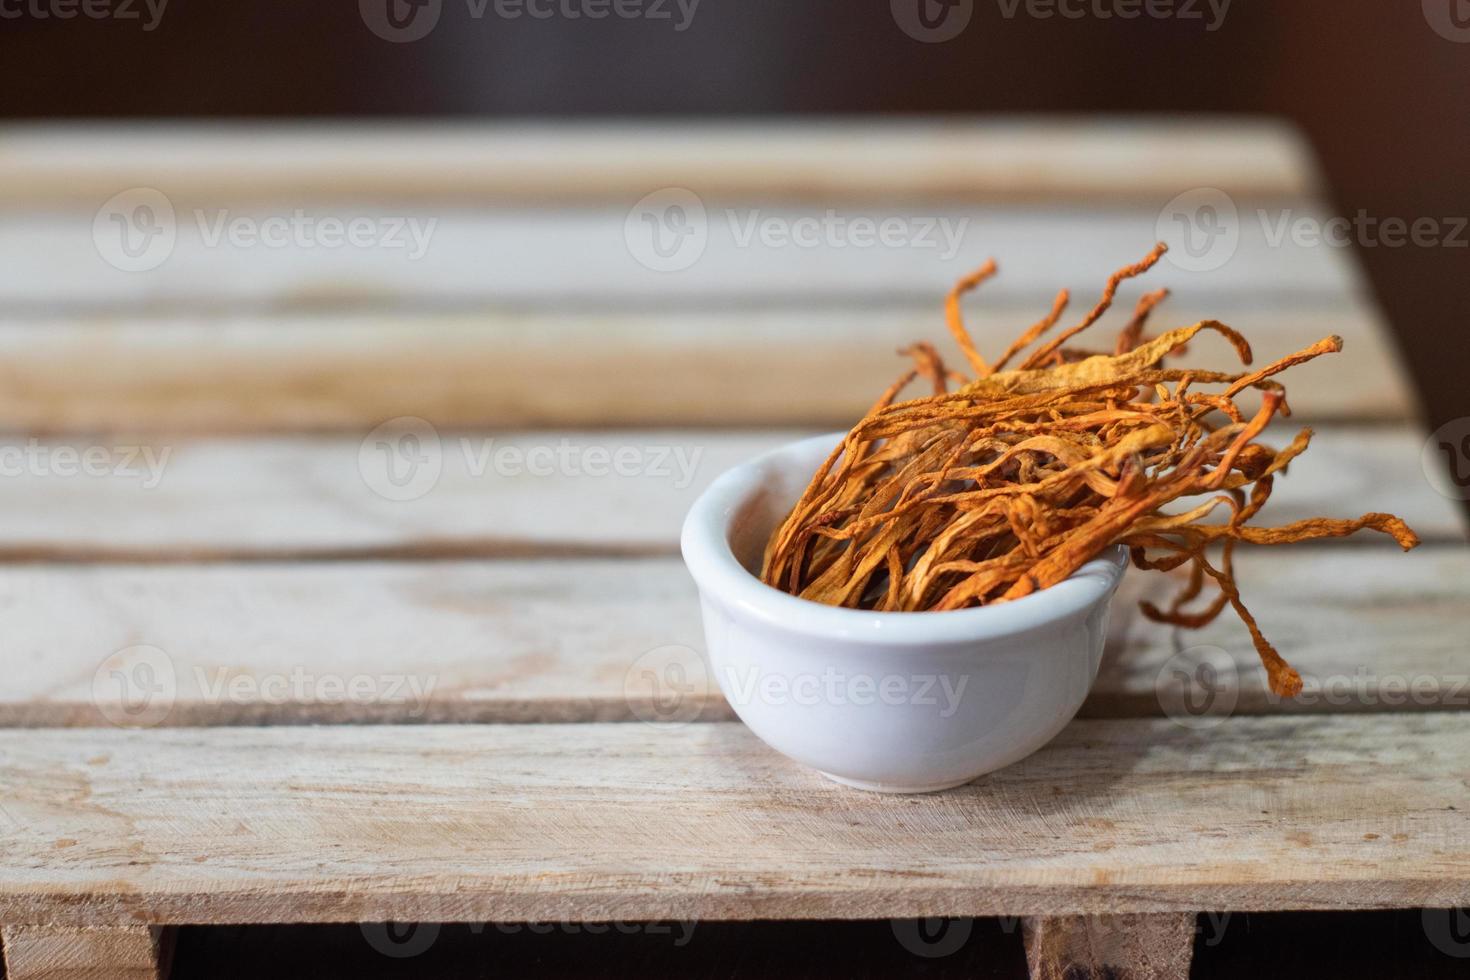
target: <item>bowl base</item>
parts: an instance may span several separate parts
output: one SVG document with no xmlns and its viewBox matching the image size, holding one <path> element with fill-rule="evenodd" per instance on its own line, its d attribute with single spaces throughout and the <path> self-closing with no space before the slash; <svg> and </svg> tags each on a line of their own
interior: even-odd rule
<svg viewBox="0 0 1470 980">
<path fill-rule="evenodd" d="M 835 775 L 824 771 L 818 770 L 825 778 L 846 786 L 864 791 L 887 794 L 921 794 L 941 791 L 964 785 L 979 777 L 970 777 L 955 781 L 915 785 L 857 780 Z"/>
</svg>

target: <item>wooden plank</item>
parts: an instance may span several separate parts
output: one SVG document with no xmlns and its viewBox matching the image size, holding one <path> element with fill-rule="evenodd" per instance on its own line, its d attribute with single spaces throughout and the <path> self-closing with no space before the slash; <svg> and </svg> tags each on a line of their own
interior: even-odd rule
<svg viewBox="0 0 1470 980">
<path fill-rule="evenodd" d="M 406 422 L 359 436 L 220 438 L 105 437 L 94 440 L 0 439 L 0 560 L 162 560 L 366 557 L 481 557 L 673 554 L 684 512 L 709 481 L 730 467 L 800 436 L 792 432 L 651 431 L 458 433 Z M 1312 516 L 1353 516 L 1370 511 L 1397 512 L 1429 540 L 1463 540 L 1463 517 L 1456 504 L 1432 491 L 1420 466 L 1421 439 L 1406 427 L 1328 427 L 1279 483 L 1263 518 L 1277 524 Z M 1291 438 L 1292 428 L 1267 434 L 1279 442 Z"/>
<path fill-rule="evenodd" d="M 0 319 L 0 425 L 13 431 L 80 432 L 152 431 L 233 432 L 371 428 L 383 419 L 414 414 L 448 428 L 539 426 L 849 424 L 903 368 L 894 351 L 919 339 L 947 338 L 937 303 L 837 309 L 784 307 L 743 311 L 485 311 L 469 313 L 27 318 Z M 1292 402 L 1302 420 L 1410 420 L 1417 405 L 1384 326 L 1370 307 L 1345 304 L 1298 310 L 1262 309 L 1231 303 L 1210 310 L 1182 299 L 1160 312 L 1161 323 L 1188 323 L 1209 317 L 1232 323 L 1255 338 L 1257 363 L 1267 363 L 1335 332 L 1346 340 L 1343 353 L 1292 371 Z M 980 302 L 972 319 L 981 348 L 996 352 L 1038 315 L 1036 306 Z M 1218 365 L 1232 354 L 1207 338 L 1174 363 L 1184 366 Z"/>
<path fill-rule="evenodd" d="M 1189 980 L 1196 926 L 1194 912 L 1123 916 L 1027 917 L 1023 922 L 1023 935 L 1031 980 Z"/>
<path fill-rule="evenodd" d="M 12 821 L 0 830 L 9 859 L 0 871 L 0 919 L 60 924 L 113 920 L 171 923 L 913 917 L 920 915 L 1052 915 L 1237 910 L 1451 907 L 1470 903 L 1470 811 L 1463 806 L 1463 717 L 1430 714 L 1233 719 L 1205 734 L 1164 721 L 1079 721 L 1032 758 L 957 791 L 900 799 L 846 790 L 777 756 L 739 724 L 690 725 L 671 732 L 641 725 L 254 728 L 132 731 L 0 731 L 0 801 Z"/>
<path fill-rule="evenodd" d="M 317 309 L 587 308 L 649 303 L 745 308 L 782 301 L 821 307 L 879 299 L 938 305 L 954 282 L 994 255 L 1003 273 L 985 288 L 989 299 L 1021 301 L 1043 309 L 1058 288 L 1069 287 L 1084 308 L 1114 270 L 1141 257 L 1170 226 L 1160 227 L 1162 208 L 1189 185 L 1168 184 L 1146 205 L 1097 209 L 887 204 L 768 206 L 747 199 L 705 198 L 684 204 L 679 250 L 665 264 L 655 251 L 647 222 L 674 221 L 661 203 L 638 205 L 638 198 L 553 210 L 507 207 L 469 210 L 415 205 L 330 205 L 299 196 L 248 211 L 168 192 L 152 205 L 154 235 L 127 231 L 145 269 L 123 258 L 121 235 L 139 206 L 128 201 L 101 210 L 12 210 L 0 225 L 0 299 L 9 311 L 32 314 Z M 1236 248 L 1218 238 L 1220 253 L 1200 269 L 1180 250 L 1148 279 L 1208 308 L 1230 296 L 1281 306 L 1369 300 L 1348 251 L 1276 236 L 1280 219 L 1325 221 L 1329 215 L 1305 199 L 1284 205 L 1240 199 Z M 354 221 L 361 226 L 350 245 L 344 227 Z M 661 239 L 673 249 L 675 231 Z"/>
<path fill-rule="evenodd" d="M 165 980 L 168 975 L 167 942 L 161 929 L 145 925 L 97 926 L 39 926 L 11 925 L 1 927 L 7 980 Z"/>
<path fill-rule="evenodd" d="M 212 566 L 33 566 L 1 568 L 0 648 L 10 668 L 0 695 L 0 728 L 21 726 L 628 721 L 664 717 L 710 720 L 734 717 L 701 657 L 705 646 L 694 587 L 679 559 Z M 1289 702 L 1270 696 L 1246 631 L 1230 613 L 1201 631 L 1178 631 L 1146 621 L 1135 610 L 1141 597 L 1163 602 L 1180 580 L 1131 570 L 1113 607 L 1109 650 L 1083 715 L 1120 717 L 1171 714 L 1185 724 L 1206 728 L 1230 715 L 1465 710 L 1470 701 L 1463 635 L 1464 610 L 1470 605 L 1470 551 L 1429 547 L 1405 556 L 1389 549 L 1330 547 L 1242 551 L 1236 564 L 1245 598 L 1266 632 L 1306 677 L 1306 694 Z M 676 660 L 683 674 L 664 672 Z"/>
<path fill-rule="evenodd" d="M 1216 186 L 1247 194 L 1299 196 L 1319 186 L 1309 151 L 1295 129 L 1265 119 L 1194 119 L 1151 116 L 1074 119 L 953 117 L 893 120 L 826 117 L 753 122 L 489 123 L 163 123 L 126 125 L 8 123 L 0 132 L 0 202 L 77 201 L 95 204 L 128 185 L 172 186 L 189 195 L 272 200 L 299 195 L 330 199 L 559 200 L 637 196 L 656 186 L 691 183 L 737 195 L 865 198 L 924 197 L 1088 201 L 1150 197 L 1161 183 Z"/>
<path fill-rule="evenodd" d="M 1146 597 L 1161 605 L 1176 591 L 1174 582 L 1131 570 L 1114 605 L 1108 651 L 1083 715 L 1118 717 L 1167 713 L 1184 723 L 1208 727 L 1230 714 L 1463 710 L 1470 705 L 1470 680 L 1464 635 L 1465 612 L 1470 606 L 1470 552 L 1457 546 L 1424 547 L 1410 553 L 1325 545 L 1320 548 L 1245 549 L 1236 562 L 1242 596 L 1271 639 L 1304 676 L 1305 689 L 1297 699 L 1285 701 L 1268 692 L 1255 650 L 1231 612 L 1201 630 L 1164 629 L 1137 613 L 1136 600 Z"/>
<path fill-rule="evenodd" d="M 686 652 L 694 679 L 702 676 L 697 663 L 703 640 L 693 585 L 677 558 L 649 561 L 518 561 L 479 563 L 394 563 L 180 567 L 62 566 L 0 569 L 0 588 L 17 600 L 0 610 L 0 643 L 14 671 L 0 692 L 0 725 L 275 724 L 327 722 L 622 721 L 649 714 L 655 692 L 636 673 L 650 651 Z M 705 684 L 689 692 L 693 717 L 731 717 L 718 693 Z"/>
</svg>

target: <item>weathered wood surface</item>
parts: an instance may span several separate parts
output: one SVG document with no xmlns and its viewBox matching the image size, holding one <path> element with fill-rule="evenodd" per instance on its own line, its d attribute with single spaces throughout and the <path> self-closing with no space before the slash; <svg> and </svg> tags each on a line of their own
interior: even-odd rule
<svg viewBox="0 0 1470 980">
<path fill-rule="evenodd" d="M 0 701 L 0 903 L 11 976 L 154 976 L 146 924 L 414 920 L 1026 916 L 1037 975 L 1087 964 L 1126 976 L 1176 976 L 1187 914 L 1200 909 L 1341 909 L 1470 905 L 1470 807 L 1463 805 L 1464 610 L 1470 600 L 1462 514 L 1423 479 L 1413 395 L 1348 251 L 1273 240 L 1293 218 L 1322 218 L 1315 175 L 1297 137 L 1275 126 L 823 123 L 777 127 L 340 127 L 325 141 L 319 128 L 0 128 L 0 428 L 0 466 L 0 552 L 0 634 L 10 674 Z M 1149 247 L 1175 194 L 1222 186 L 1238 206 L 1239 248 L 1215 269 L 1190 271 L 1169 259 L 1150 279 L 1176 288 L 1169 320 L 1224 318 L 1257 339 L 1258 363 L 1337 332 L 1347 352 L 1292 373 L 1298 420 L 1329 423 L 1278 489 L 1266 521 L 1394 510 L 1436 544 L 1404 557 L 1387 542 L 1243 554 L 1238 565 L 1247 603 L 1308 681 L 1306 697 L 1283 705 L 1267 694 L 1245 633 L 1229 614 L 1197 634 L 1144 623 L 1132 603 L 1168 593 L 1160 578 L 1131 573 L 1116 607 L 1108 656 L 1082 719 L 1035 757 L 958 791 L 904 800 L 846 791 L 777 756 L 736 723 L 706 671 L 694 590 L 675 554 L 679 520 L 714 475 L 813 426 L 841 427 L 895 374 L 894 346 L 943 335 L 939 299 L 955 277 L 994 253 L 1004 274 L 967 308 L 985 348 L 1001 345 L 1063 285 L 1085 306 L 1109 272 Z M 421 249 L 211 242 L 208 229 L 295 215 L 432 223 Z M 137 273 L 110 266 L 94 226 L 104 200 L 135 185 L 166 193 L 179 237 L 161 266 Z M 672 273 L 650 269 L 636 233 L 642 196 L 670 185 L 692 188 L 705 210 L 699 259 Z M 935 227 L 936 246 L 764 240 L 829 216 Z M 368 434 L 380 421 L 405 414 L 427 418 L 429 443 Z M 68 474 L 58 446 L 102 449 L 105 474 Z M 1099 912 L 1171 927 L 1096 933 Z M 631 449 L 633 472 L 588 475 L 620 452 Z M 683 726 L 661 726 L 673 692 Z M 753 434 L 693 426 L 786 426 Z"/>
<path fill-rule="evenodd" d="M 1121 914 L 1162 911 L 1451 907 L 1470 903 L 1470 817 L 1463 782 L 1464 715 L 1430 714 L 1233 719 L 1205 733 L 1163 721 L 1079 721 L 1032 758 L 956 791 L 904 799 L 846 790 L 776 755 L 738 724 L 689 725 L 672 731 L 632 725 L 0 731 L 0 833 L 10 859 L 0 869 L 0 914 L 10 921 L 62 924 L 619 919 Z"/>
<path fill-rule="evenodd" d="M 657 718 L 675 702 L 679 719 L 733 718 L 701 656 L 704 644 L 694 587 L 679 559 L 176 566 L 28 566 L 0 569 L 0 634 L 9 674 L 0 696 L 0 726 L 300 724 L 304 723 L 583 722 Z M 1306 693 L 1289 702 L 1271 696 L 1245 630 L 1229 612 L 1201 631 L 1179 631 L 1146 621 L 1135 608 L 1142 596 L 1163 602 L 1175 586 L 1159 574 L 1130 571 L 1114 607 L 1108 654 L 1083 715 L 1118 717 L 1172 714 L 1186 724 L 1207 726 L 1230 714 L 1465 710 L 1470 704 L 1463 611 L 1470 606 L 1470 554 L 1459 548 L 1427 548 L 1405 556 L 1389 549 L 1325 547 L 1241 552 L 1237 565 L 1244 595 L 1263 627 L 1306 678 Z"/>
<path fill-rule="evenodd" d="M 1145 915 L 1046 917 L 1027 917 L 1023 922 L 1024 942 L 1031 980 L 1189 980 L 1197 917 L 1192 913 L 1158 913 Z"/>
<path fill-rule="evenodd" d="M 307 200 L 245 210 L 179 196 L 155 205 L 155 227 L 172 229 L 173 237 L 149 237 L 160 265 L 140 271 L 118 266 L 122 229 L 106 220 L 136 213 L 130 205 L 97 214 L 98 203 L 82 212 L 10 212 L 0 226 L 0 298 L 10 312 L 30 315 L 315 309 L 615 308 L 636 303 L 725 308 L 797 302 L 819 308 L 876 299 L 938 305 L 955 280 L 994 256 L 1002 272 L 984 291 L 990 301 L 1024 302 L 1044 309 L 1058 288 L 1070 288 L 1084 309 L 1113 271 L 1143 256 L 1161 235 L 1160 210 L 1188 185 L 1179 185 L 1147 205 L 1091 213 L 1012 207 L 893 205 L 762 207 L 748 200 L 705 199 L 681 227 L 690 238 L 659 231 L 663 248 L 689 242 L 666 269 L 656 257 L 651 230 L 667 213 L 662 205 L 634 208 L 637 200 L 556 210 L 327 205 Z M 1280 207 L 1245 199 L 1237 202 L 1239 243 L 1203 268 L 1166 258 L 1147 280 L 1207 308 L 1231 296 L 1283 308 L 1334 301 L 1369 302 L 1346 251 L 1278 236 L 1284 220 L 1326 221 L 1330 215 L 1304 201 Z M 362 226 L 353 244 L 344 244 L 346 231 L 316 231 L 326 221 Z M 130 231 L 132 246 L 145 248 L 143 235 Z M 891 227 L 885 240 L 867 228 Z M 862 233 L 845 230 L 862 220 Z"/>
<path fill-rule="evenodd" d="M 0 318 L 0 426 L 13 431 L 78 432 L 139 431 L 241 432 L 369 428 L 386 418 L 414 414 L 446 427 L 665 425 L 849 425 L 904 367 L 895 350 L 925 337 L 950 350 L 937 293 L 930 303 L 754 307 L 743 310 L 498 310 L 396 314 L 99 316 Z M 1235 298 L 1213 307 L 1181 297 L 1159 312 L 1159 325 L 1219 318 L 1251 334 L 1260 365 L 1336 333 L 1346 340 L 1343 353 L 1293 370 L 1289 378 L 1293 406 L 1300 420 L 1410 420 L 1417 405 L 1383 326 L 1370 306 L 1346 304 L 1290 309 L 1252 307 Z M 988 352 L 1000 351 L 1046 305 L 978 302 L 972 316 L 977 341 Z M 1208 337 L 1172 363 L 1201 367 L 1235 363 L 1224 343 Z"/>
<path fill-rule="evenodd" d="M 562 201 L 640 196 L 652 187 L 695 183 L 721 193 L 771 197 L 890 199 L 895 197 L 1096 201 L 1151 198 L 1160 186 L 1217 186 L 1262 196 L 1299 196 L 1317 188 L 1315 170 L 1305 143 L 1295 131 L 1279 123 L 1246 119 L 1198 121 L 1149 117 L 1068 120 L 971 118 L 889 120 L 820 118 L 713 123 L 441 124 L 162 124 L 117 126 L 10 123 L 0 130 L 0 202 L 33 205 L 39 201 L 97 204 L 128 185 L 166 185 L 194 195 L 239 199 L 489 199 Z"/>
<path fill-rule="evenodd" d="M 0 936 L 4 949 L 5 977 L 9 980 L 167 980 L 170 939 L 162 929 L 145 925 L 83 926 L 36 926 L 14 925 L 0 927 Z"/>
<path fill-rule="evenodd" d="M 718 473 L 804 433 L 636 430 L 580 432 L 467 433 L 414 427 L 357 435 L 238 438 L 101 437 L 94 440 L 0 440 L 0 559 L 147 560 L 373 557 L 478 557 L 670 554 L 676 552 L 679 527 L 690 504 Z M 1312 516 L 1353 516 L 1370 511 L 1396 512 L 1429 540 L 1463 541 L 1463 516 L 1456 503 L 1437 494 L 1425 480 L 1419 459 L 1423 441 L 1407 427 L 1327 427 L 1280 481 L 1262 521 L 1280 524 Z M 1361 542 L 1393 546 L 1384 536 L 1368 535 Z M 1272 436 L 1283 442 L 1295 431 L 1287 427 Z"/>
</svg>

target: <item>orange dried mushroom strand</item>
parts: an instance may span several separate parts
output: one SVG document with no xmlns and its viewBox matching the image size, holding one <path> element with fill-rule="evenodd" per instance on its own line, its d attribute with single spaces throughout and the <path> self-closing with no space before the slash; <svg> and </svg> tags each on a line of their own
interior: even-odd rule
<svg viewBox="0 0 1470 980">
<path fill-rule="evenodd" d="M 1167 291 L 1145 294 L 1108 354 L 1091 354 L 1065 345 L 1104 316 L 1122 282 L 1146 272 L 1166 251 L 1160 243 L 1144 259 L 1111 276 L 1098 303 L 1081 322 L 1040 345 L 1013 370 L 1004 367 L 1058 324 L 1070 298 L 1063 290 L 1049 314 L 1025 331 L 992 366 L 978 353 L 960 314 L 960 296 L 996 273 L 993 261 L 959 283 L 946 299 L 946 322 L 975 376 L 972 381 L 946 368 L 935 348 L 919 343 L 903 351 L 916 362 L 851 430 L 814 475 L 807 489 L 767 544 L 762 581 L 801 597 L 830 604 L 883 611 L 947 610 L 1002 602 L 1053 586 L 1111 545 L 1125 545 L 1136 567 L 1166 571 L 1190 565 L 1184 590 L 1165 609 L 1143 602 L 1147 618 L 1184 627 L 1203 627 L 1230 605 L 1246 625 L 1276 695 L 1294 696 L 1302 679 L 1266 640 L 1241 599 L 1231 562 L 1236 544 L 1278 544 L 1346 536 L 1366 528 L 1392 535 L 1405 550 L 1419 543 L 1414 531 L 1393 515 L 1371 513 L 1355 520 L 1313 519 L 1275 528 L 1249 524 L 1269 498 L 1276 473 L 1307 448 L 1312 433 L 1305 429 L 1282 451 L 1255 441 L 1272 418 L 1291 414 L 1275 374 L 1342 347 L 1332 336 L 1253 372 L 1168 369 L 1162 361 L 1208 330 L 1226 338 L 1246 366 L 1253 360 L 1248 341 L 1221 322 L 1205 321 L 1145 339 L 1145 324 Z M 896 399 L 920 375 L 932 384 L 933 395 L 905 401 Z M 1249 388 L 1261 392 L 1259 409 L 1247 415 L 1234 400 Z M 1202 495 L 1208 498 L 1180 514 L 1163 510 L 1173 502 Z M 1202 609 L 1188 610 L 1209 582 L 1219 591 Z M 1222 545 L 1218 567 L 1205 554 L 1216 541 Z M 1222 508 L 1229 520 L 1206 523 Z"/>
</svg>

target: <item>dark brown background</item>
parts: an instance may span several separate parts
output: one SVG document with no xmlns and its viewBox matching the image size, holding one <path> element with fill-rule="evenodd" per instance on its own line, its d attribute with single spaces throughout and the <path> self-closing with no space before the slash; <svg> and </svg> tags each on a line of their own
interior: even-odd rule
<svg viewBox="0 0 1470 980">
<path fill-rule="evenodd" d="M 677 32 L 670 21 L 470 18 L 462 0 L 448 0 L 439 25 L 426 39 L 389 45 L 366 30 L 353 0 L 330 3 L 285 0 L 221 3 L 173 0 L 152 33 L 135 21 L 0 19 L 0 111 L 12 117 L 292 116 L 737 115 L 793 113 L 1112 112 L 1278 113 L 1293 120 L 1311 137 L 1328 173 L 1337 213 L 1405 218 L 1470 216 L 1470 43 L 1454 43 L 1432 30 L 1419 0 L 1390 3 L 1370 0 L 1234 0 L 1218 30 L 1207 31 L 1205 20 L 1117 19 L 1004 16 L 1000 0 L 975 0 L 973 21 L 956 40 L 921 44 L 898 31 L 886 0 L 702 0 L 688 30 Z M 1464 313 L 1470 306 L 1470 248 L 1362 248 L 1360 255 L 1421 385 L 1432 425 L 1470 414 Z M 1470 22 L 1468 0 L 1425 0 L 1445 5 Z"/>
</svg>

